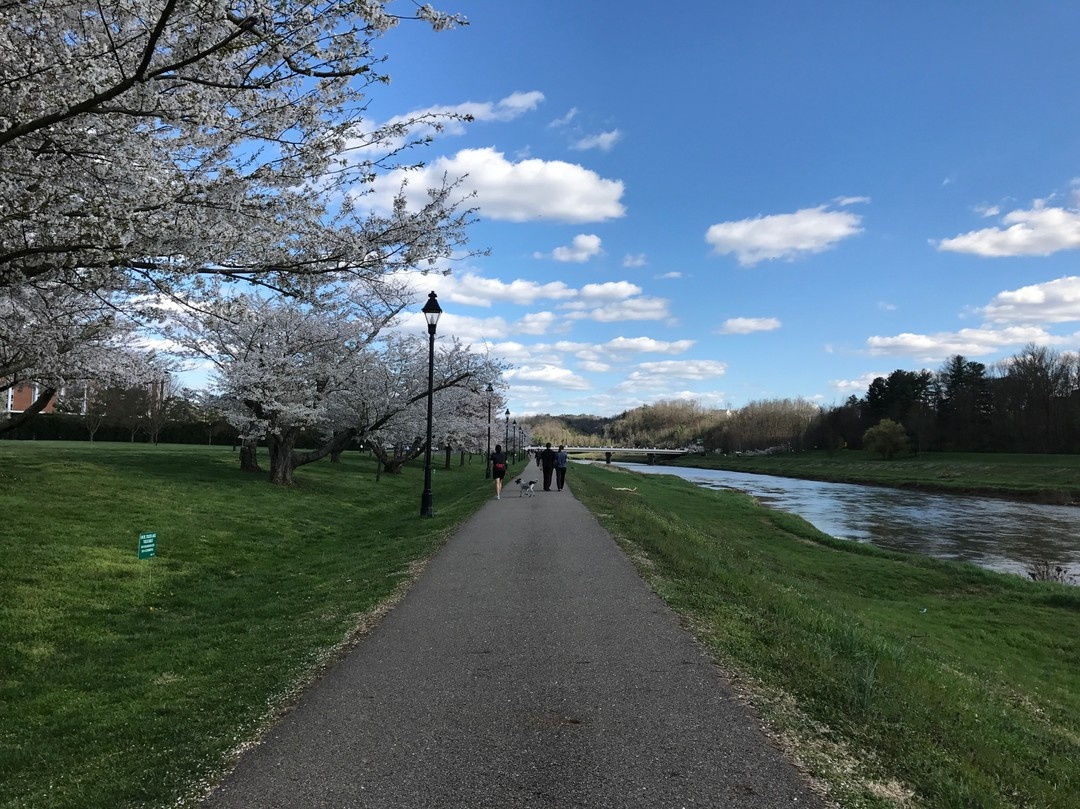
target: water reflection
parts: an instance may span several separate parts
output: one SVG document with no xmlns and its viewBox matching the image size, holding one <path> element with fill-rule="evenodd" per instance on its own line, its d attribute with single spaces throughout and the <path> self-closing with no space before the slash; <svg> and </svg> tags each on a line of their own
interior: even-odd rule
<svg viewBox="0 0 1080 809">
<path fill-rule="evenodd" d="M 1046 560 L 1080 574 L 1080 508 L 1043 505 L 957 495 L 929 494 L 910 490 L 804 480 L 734 472 L 625 463 L 618 465 L 641 472 L 675 475 L 707 488 L 745 490 L 765 505 L 799 515 L 830 536 L 875 544 L 883 548 L 926 554 L 937 558 L 972 562 L 997 571 L 1026 574 L 1027 565 Z"/>
</svg>

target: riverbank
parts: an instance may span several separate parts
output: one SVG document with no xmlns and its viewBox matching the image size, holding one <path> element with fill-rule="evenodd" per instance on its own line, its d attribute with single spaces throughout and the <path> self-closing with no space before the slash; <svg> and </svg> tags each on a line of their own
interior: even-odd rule
<svg viewBox="0 0 1080 809">
<path fill-rule="evenodd" d="M 1056 505 L 1080 505 L 1080 455 L 1034 455 L 979 453 L 929 453 L 889 460 L 862 451 L 844 450 L 830 455 L 822 451 L 735 456 L 688 454 L 669 461 L 671 465 L 694 468 L 717 469 L 834 482 L 909 488 L 932 492 L 966 494 Z"/>
<path fill-rule="evenodd" d="M 759 707 L 777 741 L 796 753 L 810 772 L 830 784 L 830 795 L 845 807 L 1073 807 L 1080 785 L 1076 777 L 1080 732 L 1080 593 L 1069 587 L 1044 583 L 830 538 L 797 517 L 759 507 L 746 494 L 703 489 L 670 476 L 641 475 L 597 464 L 574 466 L 572 490 L 613 533 L 653 587 L 677 612 L 740 689 Z"/>
</svg>

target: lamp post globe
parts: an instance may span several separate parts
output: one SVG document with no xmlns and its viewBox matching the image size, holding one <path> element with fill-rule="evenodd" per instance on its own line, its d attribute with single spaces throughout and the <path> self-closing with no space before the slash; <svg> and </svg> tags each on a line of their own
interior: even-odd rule
<svg viewBox="0 0 1080 809">
<path fill-rule="evenodd" d="M 485 479 L 491 479 L 491 417 L 492 397 L 494 390 L 492 384 L 488 383 L 485 389 L 487 396 L 487 447 L 485 467 Z"/>
<path fill-rule="evenodd" d="M 437 322 L 442 312 L 436 294 L 433 290 L 429 295 L 426 303 L 422 310 L 427 323 L 429 338 L 428 386 L 427 391 L 427 414 L 424 489 L 422 495 L 420 517 L 433 517 L 432 472 L 432 442 L 433 396 L 434 349 Z"/>
</svg>

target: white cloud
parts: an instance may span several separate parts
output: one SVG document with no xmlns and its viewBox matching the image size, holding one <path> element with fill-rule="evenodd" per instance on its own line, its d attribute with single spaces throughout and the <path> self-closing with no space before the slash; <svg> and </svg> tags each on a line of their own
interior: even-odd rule
<svg viewBox="0 0 1080 809">
<path fill-rule="evenodd" d="M 879 301 L 877 305 L 878 308 L 884 311 L 895 311 L 898 307 L 894 304 L 886 301 Z"/>
<path fill-rule="evenodd" d="M 551 365 L 524 365 L 520 367 L 507 370 L 504 375 L 511 384 L 519 382 L 533 382 L 569 390 L 587 390 L 591 387 L 588 381 L 567 369 Z"/>
<path fill-rule="evenodd" d="M 470 115 L 476 122 L 508 122 L 536 109 L 545 99 L 544 93 L 537 91 L 520 92 L 515 92 L 496 102 L 465 102 L 454 105 L 437 105 L 411 111 L 403 115 L 393 117 L 381 126 L 390 128 L 401 127 L 401 132 L 391 139 L 390 148 L 404 144 L 407 140 L 430 136 L 463 134 L 468 122 L 461 119 Z M 363 151 L 368 148 L 366 140 L 361 138 L 348 141 L 347 149 Z M 385 150 L 387 146 L 380 146 L 379 150 Z"/>
<path fill-rule="evenodd" d="M 725 363 L 713 360 L 666 360 L 640 363 L 628 377 L 625 384 L 639 384 L 649 386 L 657 384 L 669 385 L 672 379 L 699 381 L 709 380 L 724 375 L 727 367 Z"/>
<path fill-rule="evenodd" d="M 622 137 L 622 133 L 618 129 L 610 131 L 588 136 L 582 138 L 570 145 L 570 149 L 582 151 L 596 148 L 606 152 L 611 150 L 614 146 Z"/>
<path fill-rule="evenodd" d="M 445 310 L 447 302 L 468 306 L 488 308 L 501 303 L 510 303 L 518 305 L 532 305 L 545 300 L 561 301 L 575 299 L 579 292 L 561 281 L 542 283 L 518 279 L 508 282 L 483 276 L 472 272 L 460 274 L 436 275 L 414 271 L 403 271 L 397 275 L 408 277 L 408 284 L 416 291 L 419 300 L 426 300 L 426 292 L 432 288 L 436 291 Z"/>
<path fill-rule="evenodd" d="M 572 107 L 565 115 L 550 122 L 548 126 L 552 128 L 559 128 L 567 126 L 578 114 L 578 110 L 576 107 Z"/>
<path fill-rule="evenodd" d="M 550 256 L 559 262 L 585 263 L 592 258 L 603 254 L 600 237 L 593 234 L 579 234 L 573 238 L 571 245 L 557 247 Z M 533 254 L 537 258 L 548 257 L 543 254 Z"/>
<path fill-rule="evenodd" d="M 439 158 L 424 168 L 411 172 L 391 172 L 375 181 L 372 194 L 357 199 L 357 203 L 388 210 L 403 181 L 408 181 L 405 192 L 411 204 L 418 207 L 427 201 L 426 188 L 441 186 L 444 177 L 461 178 L 460 190 L 464 194 L 474 193 L 479 215 L 494 220 L 524 222 L 541 218 L 551 221 L 570 223 L 600 222 L 624 216 L 625 209 L 621 202 L 625 187 L 621 181 L 605 179 L 580 165 L 559 161 L 546 161 L 534 158 L 513 162 L 491 147 L 459 151 L 455 156 Z"/>
<path fill-rule="evenodd" d="M 1010 211 L 1001 218 L 1002 227 L 994 227 L 968 232 L 949 239 L 942 239 L 937 244 L 937 248 L 942 251 L 965 253 L 988 257 L 1031 256 L 1046 256 L 1060 251 L 1080 248 L 1080 210 L 1057 207 L 1047 207 L 1037 200 L 1031 209 Z"/>
<path fill-rule="evenodd" d="M 876 356 L 886 355 L 914 357 L 923 361 L 939 361 L 958 354 L 970 357 L 990 354 L 1011 346 L 1022 346 L 1028 343 L 1036 343 L 1044 345 L 1059 344 L 1069 339 L 1050 335 L 1043 328 L 1015 326 L 1000 329 L 984 328 L 963 329 L 956 332 L 941 332 L 933 334 L 904 333 L 893 336 L 873 336 L 867 339 L 869 353 Z"/>
<path fill-rule="evenodd" d="M 782 258 L 792 260 L 802 254 L 822 252 L 833 247 L 840 241 L 862 232 L 860 216 L 846 211 L 830 211 L 824 206 L 799 210 L 793 213 L 767 216 L 715 224 L 707 230 L 706 240 L 718 255 L 734 253 L 742 266 L 751 266 L 761 261 Z"/>
<path fill-rule="evenodd" d="M 1031 285 L 999 293 L 981 312 L 989 321 L 999 323 L 1054 323 L 1076 321 L 1080 320 L 1080 276 L 1067 276 L 1046 283 Z"/>
<path fill-rule="evenodd" d="M 538 335 L 547 333 L 558 321 L 558 316 L 550 312 L 527 313 L 513 326 L 514 332 L 527 334 Z"/>
<path fill-rule="evenodd" d="M 622 261 L 622 266 L 625 268 L 634 268 L 646 266 L 647 262 L 646 254 L 642 253 L 637 254 L 626 254 Z"/>
<path fill-rule="evenodd" d="M 884 372 L 869 372 L 853 380 L 831 380 L 829 384 L 840 393 L 849 394 L 860 394 L 865 393 L 875 378 L 882 377 L 887 377 L 888 374 Z"/>
<path fill-rule="evenodd" d="M 678 271 L 671 271 L 657 276 L 656 277 L 657 280 L 669 280 L 681 278 L 684 275 Z"/>
<path fill-rule="evenodd" d="M 726 320 L 718 333 L 727 334 L 746 334 L 754 332 L 775 330 L 781 328 L 781 322 L 776 318 L 751 318 L 739 317 Z"/>
<path fill-rule="evenodd" d="M 592 320 L 598 322 L 617 322 L 629 320 L 668 320 L 670 316 L 668 299 L 641 297 L 634 297 L 602 304 L 597 303 L 594 308 L 575 307 L 567 316 L 571 320 Z"/>
<path fill-rule="evenodd" d="M 651 353 L 678 354 L 687 351 L 695 344 L 695 340 L 662 341 L 647 337 L 626 338 L 621 336 L 601 345 L 602 349 L 609 351 L 621 353 Z"/>
</svg>

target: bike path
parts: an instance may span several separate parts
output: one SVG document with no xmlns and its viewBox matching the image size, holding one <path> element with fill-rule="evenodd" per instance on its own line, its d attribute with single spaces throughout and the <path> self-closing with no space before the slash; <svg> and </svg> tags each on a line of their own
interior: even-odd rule
<svg viewBox="0 0 1080 809">
<path fill-rule="evenodd" d="M 436 554 L 410 591 L 370 635 L 306 691 L 297 705 L 250 751 L 203 803 L 207 809 L 418 808 L 607 807 L 822 807 L 826 805 L 762 732 L 759 724 L 663 602 L 650 590 L 609 534 L 572 494 L 572 468 L 566 489 L 523 497 L 509 479 L 500 499 L 485 504 Z M 528 467 L 525 479 L 540 479 L 539 469 Z"/>
</svg>

